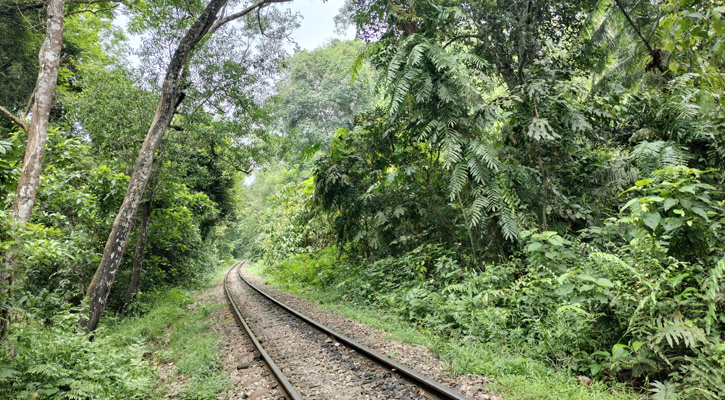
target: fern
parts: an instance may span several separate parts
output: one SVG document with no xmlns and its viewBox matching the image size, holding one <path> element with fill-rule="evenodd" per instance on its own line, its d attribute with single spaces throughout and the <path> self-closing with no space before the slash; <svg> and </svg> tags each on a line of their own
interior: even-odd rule
<svg viewBox="0 0 725 400">
<path fill-rule="evenodd" d="M 656 170 L 675 167 L 683 164 L 686 158 L 682 150 L 675 144 L 671 142 L 661 141 L 650 142 L 645 140 L 635 146 L 630 156 L 631 162 L 637 166 L 644 176 L 648 176 Z"/>
<path fill-rule="evenodd" d="M 684 357 L 688 363 L 681 368 L 684 376 L 682 392 L 685 398 L 696 400 L 715 400 L 722 399 L 725 395 L 725 367 L 722 356 L 725 350 L 725 346 L 720 344 L 696 353 L 698 357 Z"/>
<path fill-rule="evenodd" d="M 707 311 L 705 317 L 705 330 L 707 334 L 711 333 L 713 325 L 718 323 L 719 318 L 718 304 L 722 302 L 721 295 L 725 281 L 725 257 L 724 259 L 719 260 L 714 268 L 710 270 L 708 278 L 705 283 L 705 298 L 707 301 Z"/>
<path fill-rule="evenodd" d="M 675 317 L 674 321 L 665 320 L 659 317 L 655 322 L 656 332 L 652 337 L 654 344 L 659 344 L 664 338 L 667 342 L 671 349 L 680 344 L 680 340 L 688 348 L 692 349 L 696 348 L 698 343 L 704 343 L 708 341 L 703 330 L 696 326 L 690 321 L 684 321 L 679 317 Z"/>
<path fill-rule="evenodd" d="M 653 389 L 651 389 L 652 394 L 652 400 L 675 400 L 679 399 L 675 385 L 668 381 L 662 382 L 656 381 L 652 383 Z"/>
<path fill-rule="evenodd" d="M 485 163 L 488 168 L 494 171 L 498 171 L 500 167 L 500 162 L 499 162 L 496 150 L 493 149 L 490 144 L 484 142 L 476 139 L 477 140 L 472 141 L 470 145 L 469 150 L 472 154 L 479 158 L 479 160 Z"/>
<path fill-rule="evenodd" d="M 455 166 L 451 174 L 449 182 L 449 195 L 452 202 L 459 194 L 462 190 L 468 179 L 466 166 L 461 163 Z"/>
</svg>

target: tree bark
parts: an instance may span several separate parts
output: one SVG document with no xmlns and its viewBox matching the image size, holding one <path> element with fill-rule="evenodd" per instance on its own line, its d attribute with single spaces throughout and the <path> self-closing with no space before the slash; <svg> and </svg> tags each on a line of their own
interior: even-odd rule
<svg viewBox="0 0 725 400">
<path fill-rule="evenodd" d="M 50 0 L 48 7 L 47 28 L 46 37 L 39 54 L 40 71 L 37 80 L 31 120 L 28 132 L 28 141 L 21 173 L 13 205 L 13 209 L 18 220 L 28 222 L 34 204 L 41 172 L 46 141 L 49 116 L 56 87 L 62 44 L 64 13 L 64 0 Z"/>
<path fill-rule="evenodd" d="M 124 301 L 124 309 L 126 309 L 130 303 L 132 297 L 139 288 L 141 275 L 141 269 L 144 257 L 144 254 L 147 242 L 148 230 L 152 209 L 152 203 L 153 199 L 151 194 L 149 198 L 144 203 L 144 207 L 140 225 L 139 228 L 139 234 L 135 252 L 131 280 Z"/>
<path fill-rule="evenodd" d="M 23 222 L 29 221 L 37 192 L 47 137 L 47 131 L 51 107 L 56 88 L 62 43 L 64 16 L 64 0 L 49 0 L 48 9 L 46 37 L 39 52 L 39 72 L 34 91 L 35 95 L 32 111 L 32 118 L 29 125 L 2 107 L 2 113 L 24 129 L 28 134 L 28 140 L 22 169 L 13 204 L 14 218 Z M 0 340 L 4 340 L 8 332 L 10 315 L 9 302 L 12 297 L 12 287 L 14 283 L 17 264 L 13 254 L 17 247 L 13 246 L 2 259 L 3 269 L 0 273 L 0 279 L 3 283 L 2 291 L 6 291 L 7 304 L 0 306 Z"/>
<path fill-rule="evenodd" d="M 89 332 L 94 331 L 97 327 L 118 268 L 127 246 L 133 220 L 149 178 L 155 153 L 174 114 L 180 95 L 179 83 L 182 70 L 190 53 L 212 26 L 220 9 L 225 5 L 226 0 L 212 0 L 201 15 L 181 40 L 173 55 L 167 70 L 159 103 L 152 123 L 140 151 L 124 198 L 107 241 L 101 261 L 86 293 L 86 301 L 89 308 L 87 318 L 81 319 L 81 324 Z"/>
<path fill-rule="evenodd" d="M 105 246 L 101 261 L 87 291 L 85 299 L 88 306 L 88 315 L 79 322 L 89 333 L 97 328 L 123 255 L 126 249 L 134 218 L 150 176 L 155 154 L 180 102 L 183 98 L 179 85 L 183 69 L 192 50 L 211 29 L 215 30 L 225 23 L 245 15 L 258 7 L 262 7 L 274 2 L 290 1 L 288 0 L 262 0 L 235 14 L 217 20 L 219 12 L 226 4 L 228 0 L 211 0 L 203 12 L 189 29 L 179 43 L 167 68 L 160 99 L 154 119 L 146 136 L 138 157 L 122 204 L 120 208 Z"/>
</svg>

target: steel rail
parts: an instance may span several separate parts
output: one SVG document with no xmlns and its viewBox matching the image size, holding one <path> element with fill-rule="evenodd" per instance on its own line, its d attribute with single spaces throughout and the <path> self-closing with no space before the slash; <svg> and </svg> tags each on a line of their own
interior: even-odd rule
<svg viewBox="0 0 725 400">
<path fill-rule="evenodd" d="M 339 341 L 347 345 L 363 355 L 400 373 L 415 383 L 427 388 L 437 395 L 445 399 L 466 400 L 471 400 L 461 394 L 428 378 L 421 374 L 405 366 L 342 334 L 304 315 L 271 296 L 246 280 L 241 274 L 241 266 L 245 263 L 243 262 L 237 270 L 239 277 L 248 285 L 262 295 L 288 312 L 321 331 L 335 338 Z"/>
<path fill-rule="evenodd" d="M 302 396 L 299 393 L 289 381 L 281 370 L 274 362 L 267 352 L 263 348 L 245 321 L 232 297 L 227 284 L 229 273 L 236 267 L 239 269 L 245 262 L 240 262 L 228 270 L 224 279 L 224 286 L 226 294 L 232 306 L 239 321 L 240 321 L 246 332 L 261 355 L 271 371 L 291 400 L 303 400 Z"/>
</svg>

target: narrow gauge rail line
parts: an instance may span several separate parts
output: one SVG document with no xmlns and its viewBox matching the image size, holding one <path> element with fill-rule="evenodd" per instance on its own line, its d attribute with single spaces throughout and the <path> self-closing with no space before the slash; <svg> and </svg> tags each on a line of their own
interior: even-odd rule
<svg viewBox="0 0 725 400">
<path fill-rule="evenodd" d="M 228 285 L 228 278 L 229 274 L 235 267 L 240 268 L 245 262 L 240 262 L 228 270 L 225 276 L 224 283 L 224 288 L 227 296 L 235 312 L 237 318 L 254 344 L 277 381 L 285 392 L 287 393 L 288 399 L 295 400 L 303 400 L 302 396 L 301 396 L 268 354 L 264 349 L 245 321 L 238 308 L 230 292 Z"/>
<path fill-rule="evenodd" d="M 260 342 L 266 342 L 267 338 L 263 336 L 261 340 L 258 340 L 242 316 L 231 294 L 227 283 L 229 275 L 232 269 L 237 268 L 237 274 L 240 280 L 240 284 L 244 283 L 287 314 L 313 327 L 318 331 L 345 345 L 350 351 L 362 355 L 376 364 L 384 366 L 388 371 L 402 375 L 408 383 L 426 389 L 419 392 L 420 397 L 448 400 L 468 400 L 467 398 L 451 389 L 440 384 L 407 367 L 336 331 L 317 322 L 286 305 L 258 288 L 243 278 L 239 269 L 246 263 L 242 262 L 237 264 L 228 271 L 224 282 L 227 295 L 246 331 L 284 390 L 289 394 L 289 398 L 297 400 L 302 398 L 295 388 L 284 375 L 281 370 L 263 348 Z M 344 393 L 345 389 L 337 391 L 337 393 Z M 286 358 L 285 354 L 279 358 Z M 302 351 L 291 355 L 306 352 Z M 399 392 L 395 397 L 400 397 Z M 363 384 L 372 382 L 368 381 Z"/>
</svg>

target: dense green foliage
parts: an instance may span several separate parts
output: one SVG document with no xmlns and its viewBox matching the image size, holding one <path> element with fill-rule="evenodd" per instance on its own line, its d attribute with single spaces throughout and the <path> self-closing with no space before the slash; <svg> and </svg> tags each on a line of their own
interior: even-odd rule
<svg viewBox="0 0 725 400">
<path fill-rule="evenodd" d="M 234 188 L 253 167 L 278 153 L 279 136 L 272 134 L 273 116 L 265 101 L 271 94 L 258 90 L 270 85 L 285 58 L 284 36 L 296 17 L 270 10 L 259 24 L 230 24 L 220 29 L 214 39 L 204 41 L 184 68 L 183 99 L 158 151 L 142 201 L 150 213 L 139 212 L 111 292 L 104 302 L 109 321 L 91 337 L 78 326 L 84 297 L 98 266 L 141 147 L 158 105 L 163 73 L 171 56 L 168 52 L 203 8 L 202 2 L 124 2 L 124 12 L 129 20 L 128 32 L 146 37 L 135 52 L 144 56 L 142 62 L 130 62 L 129 37 L 114 22 L 118 2 L 66 3 L 60 68 L 49 124 L 50 128 L 36 200 L 29 223 L 18 222 L 12 208 L 29 134 L 2 115 L 0 122 L 0 318 L 9 321 L 9 335 L 0 339 L 0 398 L 146 398 L 162 395 L 149 360 L 141 359 L 150 340 L 153 352 L 172 342 L 176 348 L 153 359 L 176 364 L 180 374 L 194 378 L 173 395 L 179 398 L 214 398 L 227 387 L 213 337 L 202 322 L 209 309 L 196 319 L 182 318 L 192 299 L 177 288 L 197 287 L 232 254 L 231 228 L 238 215 Z M 24 120 L 38 73 L 38 54 L 43 40 L 47 13 L 43 2 L 0 0 L 0 106 Z M 132 266 L 137 259 L 142 267 L 139 287 L 130 286 Z M 148 241 L 138 248 L 141 222 L 148 219 Z M 153 302 L 147 293 L 168 293 L 168 299 Z M 261 35 L 262 22 L 266 30 L 277 31 L 273 38 Z M 265 51 L 247 54 L 248 46 L 263 46 Z M 124 316 L 119 326 L 108 326 Z"/>
<path fill-rule="evenodd" d="M 29 223 L 19 223 L 10 209 L 22 165 L 27 134 L 4 117 L 0 123 L 0 311 L 10 319 L 10 336 L 0 344 L 0 390 L 13 394 L 64 397 L 145 396 L 155 377 L 138 357 L 139 336 L 161 338 L 188 299 L 172 291 L 172 305 L 145 309 L 144 296 L 163 287 L 195 285 L 224 258 L 247 256 L 263 263 L 271 280 L 292 290 L 351 305 L 362 314 L 380 312 L 414 330 L 450 359 L 455 373 L 475 372 L 498 378 L 501 391 L 518 397 L 605 398 L 623 388 L 659 399 L 718 399 L 725 396 L 725 116 L 722 100 L 725 59 L 725 4 L 720 0 L 603 0 L 551 1 L 349 0 L 339 20 L 355 25 L 359 41 L 333 41 L 319 49 L 286 56 L 285 35 L 296 26 L 295 16 L 270 7 L 235 26 L 226 25 L 195 49 L 181 76 L 183 99 L 157 153 L 135 226 L 148 222 L 148 244 L 135 228 L 108 301 L 107 314 L 148 313 L 149 322 L 136 332 L 129 321 L 97 331 L 95 342 L 86 341 L 74 323 L 127 187 L 142 141 L 153 118 L 169 53 L 205 5 L 204 1 L 124 1 L 129 33 L 141 36 L 138 63 L 128 61 L 127 35 L 113 24 L 112 2 L 68 3 L 62 59 L 37 201 Z M 37 72 L 45 10 L 26 1 L 0 0 L 0 106 L 24 117 Z M 211 397 L 226 386 L 213 354 L 181 345 L 173 352 L 199 355 L 188 360 L 164 355 L 199 383 L 178 397 Z M 213 343 L 199 339 L 204 324 L 178 328 L 179 343 Z M 126 301 L 134 255 L 142 264 L 140 289 Z M 592 386 L 578 384 L 577 375 L 595 379 Z M 553 387 L 540 378 L 552 370 Z M 528 394 L 521 379 L 535 382 Z M 131 364 L 129 372 L 113 366 Z"/>
<path fill-rule="evenodd" d="M 103 327 L 94 333 L 94 340 L 90 341 L 78 324 L 78 311 L 67 305 L 55 294 L 46 292 L 29 300 L 30 304 L 53 303 L 58 307 L 51 312 L 36 311 L 26 314 L 27 321 L 11 332 L 7 342 L 13 352 L 0 354 L 0 394 L 5 398 L 32 399 L 98 399 L 102 398 L 135 399 L 161 398 L 168 389 L 157 385 L 158 377 L 151 363 L 175 363 L 174 376 L 180 379 L 189 378 L 187 382 L 168 393 L 179 399 L 214 399 L 229 386 L 220 361 L 218 338 L 207 332 L 210 324 L 204 320 L 218 305 L 201 303 L 190 313 L 189 306 L 194 299 L 192 292 L 175 289 L 146 294 L 143 300 L 136 302 L 131 316 Z"/>
<path fill-rule="evenodd" d="M 527 1 L 504 5 L 486 0 L 465 3 L 438 1 L 395 3 L 374 0 L 347 2 L 346 18 L 356 24 L 359 37 L 369 42 L 353 67 L 353 73 L 368 61 L 378 72 L 379 107 L 356 116 L 353 128 L 341 124 L 328 148 L 311 156 L 295 175 L 278 178 L 283 170 L 270 168 L 259 174 L 267 185 L 262 192 L 255 182 L 242 195 L 267 197 L 255 200 L 265 218 L 245 219 L 253 227 L 239 245 L 268 266 L 263 269 L 276 283 L 304 294 L 309 289 L 332 300 L 387 311 L 435 336 L 470 343 L 473 348 L 493 343 L 505 352 L 614 385 L 623 382 L 658 399 L 718 399 L 725 395 L 725 301 L 724 153 L 722 96 L 724 5 L 717 1 L 632 2 L 628 1 L 571 2 Z M 498 375 L 487 367 L 473 363 L 458 370 Z M 277 181 L 276 194 L 268 187 Z"/>
<path fill-rule="evenodd" d="M 289 136 L 290 156 L 297 157 L 304 148 L 319 143 L 326 146 L 332 138 L 336 130 L 342 127 L 352 128 L 354 116 L 371 108 L 374 104 L 374 77 L 369 65 L 362 65 L 354 81 L 350 77 L 351 62 L 363 49 L 363 43 L 354 41 L 345 42 L 333 41 L 324 47 L 311 51 L 302 51 L 289 60 L 283 77 L 277 87 L 277 98 L 282 132 Z"/>
</svg>

